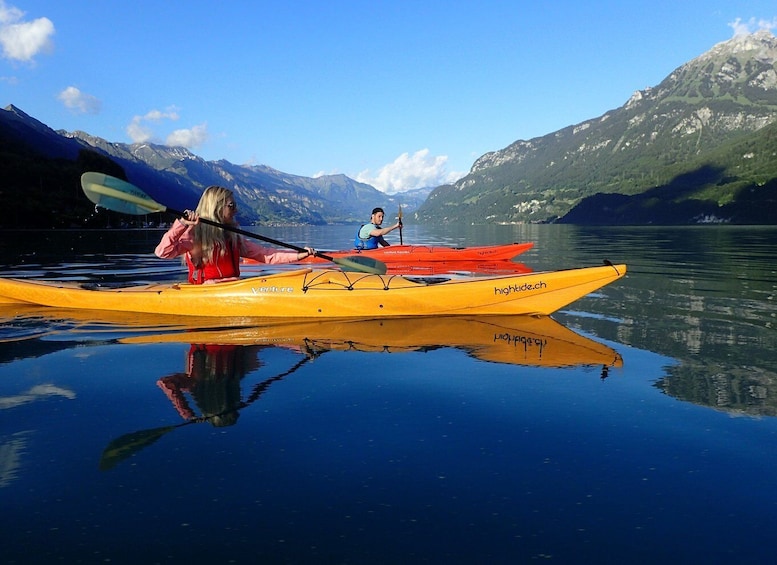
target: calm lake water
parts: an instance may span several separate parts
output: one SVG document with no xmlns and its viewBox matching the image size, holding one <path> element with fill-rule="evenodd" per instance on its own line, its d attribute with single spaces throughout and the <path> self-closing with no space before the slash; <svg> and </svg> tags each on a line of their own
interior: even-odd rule
<svg viewBox="0 0 777 565">
<path fill-rule="evenodd" d="M 535 270 L 589 266 L 606 259 L 629 264 L 628 276 L 536 325 L 525 320 L 375 323 L 345 328 L 318 324 L 299 327 L 229 327 L 215 321 L 96 316 L 79 312 L 0 309 L 0 554 L 4 563 L 514 563 L 544 561 L 563 563 L 771 563 L 777 522 L 777 262 L 777 229 L 728 227 L 660 228 L 585 228 L 568 226 L 404 227 L 404 242 L 465 246 L 532 240 L 536 245 L 520 261 Z M 151 254 L 161 231 L 4 233 L 0 247 L 1 276 L 112 282 L 181 279 L 180 262 L 158 260 Z M 262 228 L 263 235 L 319 249 L 345 248 L 352 238 L 352 227 Z"/>
</svg>

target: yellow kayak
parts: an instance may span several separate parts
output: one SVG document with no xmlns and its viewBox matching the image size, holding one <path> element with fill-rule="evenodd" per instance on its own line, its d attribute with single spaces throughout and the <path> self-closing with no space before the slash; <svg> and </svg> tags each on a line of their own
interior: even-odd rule
<svg viewBox="0 0 777 565">
<path fill-rule="evenodd" d="M 591 366 L 622 367 L 622 357 L 610 347 L 580 335 L 547 316 L 446 316 L 375 319 L 354 318 L 334 320 L 286 319 L 204 318 L 189 316 L 171 316 L 125 312 L 61 309 L 22 305 L 0 305 L 0 324 L 21 323 L 29 330 L 31 321 L 40 321 L 40 333 L 19 335 L 14 341 L 41 337 L 47 333 L 65 332 L 93 336 L 103 332 L 111 335 L 122 334 L 117 341 L 130 344 L 169 343 L 208 344 L 208 351 L 218 351 L 218 346 L 274 346 L 290 348 L 315 356 L 331 350 L 396 353 L 427 350 L 439 347 L 457 348 L 480 360 L 508 364 L 547 367 Z"/>
<path fill-rule="evenodd" d="M 321 270 L 307 269 L 276 273 L 215 284 L 162 283 L 106 289 L 92 283 L 56 282 L 0 278 L 0 304 L 27 304 L 63 308 L 181 315 L 280 318 L 344 318 L 473 315 L 548 315 L 584 296 L 626 275 L 626 264 L 511 275 L 465 278 L 416 278 L 404 276 L 357 273 L 326 269 Z"/>
</svg>

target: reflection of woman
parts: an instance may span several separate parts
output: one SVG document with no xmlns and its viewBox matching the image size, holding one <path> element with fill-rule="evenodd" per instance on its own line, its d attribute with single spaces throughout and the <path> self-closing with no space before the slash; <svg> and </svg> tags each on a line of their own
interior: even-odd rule
<svg viewBox="0 0 777 565">
<path fill-rule="evenodd" d="M 216 427 L 234 425 L 238 419 L 239 411 L 253 403 L 274 383 L 291 374 L 316 356 L 314 352 L 300 349 L 293 346 L 288 348 L 305 355 L 289 369 L 255 384 L 245 400 L 241 400 L 241 380 L 249 373 L 259 368 L 258 351 L 273 346 L 261 345 L 244 346 L 232 345 L 193 345 L 189 348 L 186 373 L 177 373 L 160 379 L 156 382 L 170 400 L 185 422 L 153 429 L 133 432 L 113 440 L 104 450 L 100 463 L 101 470 L 107 470 L 147 446 L 152 444 L 165 434 L 179 427 L 208 420 Z M 187 399 L 187 394 L 193 399 L 203 416 L 196 416 Z"/>
<path fill-rule="evenodd" d="M 247 373 L 260 367 L 257 352 L 259 348 L 234 345 L 204 345 L 192 344 L 188 353 L 187 368 L 185 373 L 179 373 L 161 378 L 157 383 L 171 401 L 182 418 L 190 420 L 196 417 L 195 411 L 191 408 L 184 393 L 189 394 L 204 417 L 217 427 L 233 425 L 237 421 L 241 405 L 241 380 Z"/>
</svg>

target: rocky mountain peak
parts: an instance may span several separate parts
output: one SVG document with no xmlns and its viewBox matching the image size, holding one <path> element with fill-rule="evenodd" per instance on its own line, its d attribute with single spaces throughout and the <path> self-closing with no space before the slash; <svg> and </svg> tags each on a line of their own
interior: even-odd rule
<svg viewBox="0 0 777 565">
<path fill-rule="evenodd" d="M 740 35 L 716 45 L 710 50 L 677 68 L 656 87 L 637 91 L 626 104 L 625 108 L 632 108 L 640 103 L 673 102 L 680 100 L 692 103 L 708 99 L 728 100 L 737 104 L 777 104 L 777 70 L 774 65 L 777 60 L 777 38 L 765 29 L 752 34 Z"/>
<path fill-rule="evenodd" d="M 32 117 L 13 104 L 10 104 L 3 109 L 8 112 L 7 117 L 23 124 L 38 131 L 47 132 L 54 131 L 53 130 L 38 120 Z"/>
<path fill-rule="evenodd" d="M 717 44 L 708 51 L 696 59 L 702 61 L 721 56 L 727 56 L 744 54 L 746 57 L 755 59 L 768 64 L 774 64 L 777 60 L 777 38 L 768 30 L 764 29 L 750 34 L 739 34 L 728 40 Z"/>
</svg>

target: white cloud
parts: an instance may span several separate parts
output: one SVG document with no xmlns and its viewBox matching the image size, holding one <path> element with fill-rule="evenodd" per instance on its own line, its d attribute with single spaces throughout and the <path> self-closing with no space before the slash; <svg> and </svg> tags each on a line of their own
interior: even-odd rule
<svg viewBox="0 0 777 565">
<path fill-rule="evenodd" d="M 3 57 L 12 60 L 24 62 L 32 62 L 33 58 L 40 53 L 50 50 L 53 46 L 51 38 L 55 32 L 54 24 L 47 18 L 43 17 L 27 22 L 23 21 L 24 12 L 13 6 L 8 6 L 4 0 L 0 0 L 0 45 Z"/>
<path fill-rule="evenodd" d="M 735 37 L 739 36 L 748 35 L 756 31 L 763 30 L 768 30 L 770 31 L 777 28 L 777 17 L 770 20 L 751 18 L 745 22 L 740 18 L 736 18 L 734 21 L 727 24 L 733 29 Z"/>
<path fill-rule="evenodd" d="M 392 162 L 384 166 L 374 175 L 368 170 L 362 171 L 356 176 L 356 180 L 369 184 L 382 191 L 390 194 L 425 187 L 436 186 L 454 182 L 463 176 L 463 173 L 447 172 L 447 156 L 431 156 L 429 149 L 423 149 L 415 152 L 412 156 L 408 153 L 403 153 Z"/>
<path fill-rule="evenodd" d="M 179 115 L 175 107 L 171 107 L 165 112 L 158 110 L 152 110 L 143 116 L 136 116 L 135 119 L 148 121 L 155 122 L 160 122 L 163 120 L 168 119 L 172 121 L 176 121 L 179 119 Z"/>
<path fill-rule="evenodd" d="M 149 122 L 157 124 L 165 120 L 177 121 L 180 118 L 176 108 L 173 106 L 164 111 L 156 110 L 152 110 L 143 115 L 134 116 L 131 122 L 126 129 L 127 134 L 133 143 L 145 143 L 155 138 L 153 130 L 146 124 Z"/>
<path fill-rule="evenodd" d="M 325 176 L 330 176 L 343 174 L 339 170 L 335 169 L 334 169 L 330 171 L 321 170 L 312 175 L 312 178 L 319 178 Z M 359 182 L 363 182 L 365 181 L 361 181 Z"/>
<path fill-rule="evenodd" d="M 101 107 L 101 101 L 91 95 L 81 92 L 77 87 L 69 86 L 58 94 L 57 98 L 64 103 L 66 107 L 78 113 L 87 114 L 99 114 Z"/>
<path fill-rule="evenodd" d="M 126 132 L 133 143 L 145 143 L 153 138 L 153 131 L 149 128 L 141 123 L 138 116 L 126 127 Z"/>
<path fill-rule="evenodd" d="M 182 146 L 188 149 L 196 148 L 206 141 L 209 137 L 206 124 L 201 124 L 188 129 L 178 129 L 169 134 L 166 140 L 166 145 L 171 146 Z"/>
</svg>

